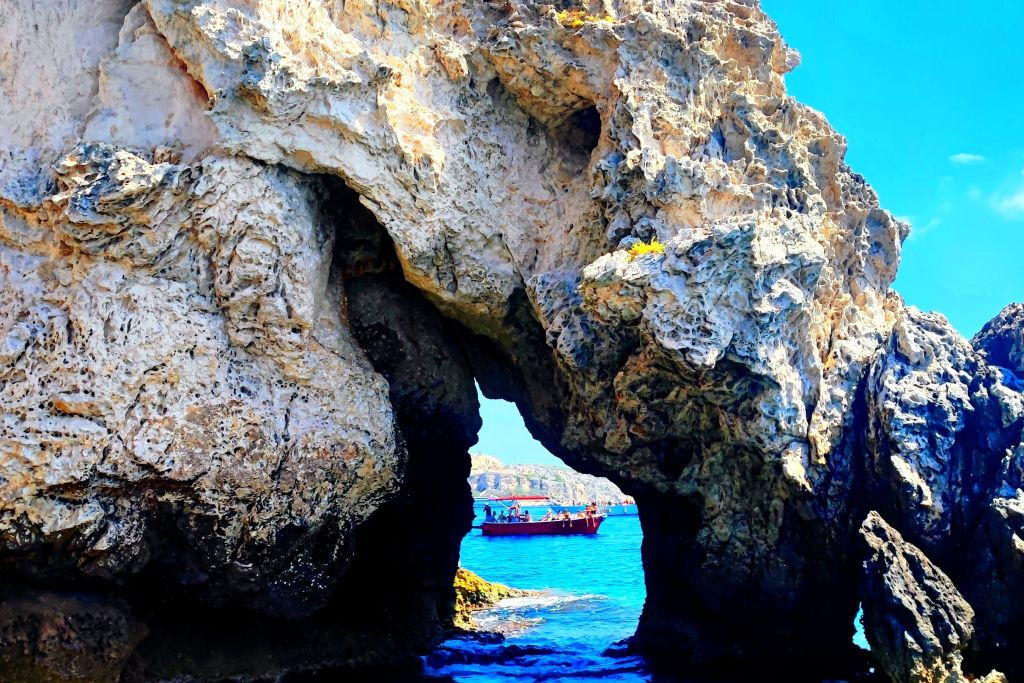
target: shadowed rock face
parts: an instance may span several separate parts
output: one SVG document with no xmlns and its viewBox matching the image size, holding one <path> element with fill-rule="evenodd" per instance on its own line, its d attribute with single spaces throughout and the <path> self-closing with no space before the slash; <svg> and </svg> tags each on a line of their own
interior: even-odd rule
<svg viewBox="0 0 1024 683">
<path fill-rule="evenodd" d="M 402 276 L 390 240 L 368 210 L 358 204 L 355 192 L 336 186 L 338 224 L 334 265 L 345 284 L 347 318 L 353 334 L 376 368 L 389 382 L 391 401 L 408 456 L 405 480 L 400 494 L 380 508 L 360 529 L 355 543 L 357 554 L 335 599 L 336 609 L 379 621 L 381 628 L 396 629 L 402 626 L 426 639 L 453 620 L 455 595 L 452 579 L 457 567 L 461 540 L 471 527 L 473 500 L 466 482 L 470 467 L 469 449 L 480 426 L 479 407 L 472 373 L 461 345 L 459 324 L 445 320 Z"/>
<path fill-rule="evenodd" d="M 875 512 L 870 512 L 859 532 L 867 549 L 861 592 L 864 608 L 865 631 L 875 658 L 891 679 L 921 681 L 967 681 L 962 670 L 963 650 L 972 637 L 974 612 L 947 576 L 934 566 L 920 550 L 907 542 Z M 1006 680 L 994 675 L 984 680 Z"/>
<path fill-rule="evenodd" d="M 951 580 L 978 615 L 969 657 L 1001 663 L 1022 643 L 1022 481 L 1019 309 L 1010 309 L 974 340 L 987 360 L 936 315 L 916 312 L 890 291 L 907 228 L 881 208 L 871 187 L 844 163 L 845 143 L 821 115 L 786 96 L 783 76 L 799 62 L 754 0 L 613 1 L 595 4 L 164 0 L 39 3 L 17 0 L 0 18 L 0 72 L 11 97 L 0 105 L 0 266 L 0 569 L 18 580 L 148 593 L 154 585 L 228 609 L 254 610 L 275 619 L 346 618 L 376 604 L 382 620 L 410 623 L 420 645 L 450 617 L 457 544 L 469 521 L 467 450 L 478 427 L 473 379 L 486 395 L 515 400 L 533 434 L 571 466 L 615 481 L 640 504 L 649 597 L 635 645 L 672 663 L 749 666 L 767 658 L 792 675 L 825 675 L 846 663 L 864 552 L 856 531 L 869 510 L 877 510 Z M 401 523 L 427 504 L 445 524 Z M 389 587 L 390 600 L 375 603 L 367 586 Z"/>
<path fill-rule="evenodd" d="M 930 562 L 920 550 L 909 544 L 876 513 L 871 512 L 861 527 L 861 534 L 868 549 L 861 595 L 864 601 L 864 619 L 866 635 L 879 662 L 891 677 L 941 680 L 962 678 L 962 650 L 972 636 L 974 612 L 948 578 Z"/>
</svg>

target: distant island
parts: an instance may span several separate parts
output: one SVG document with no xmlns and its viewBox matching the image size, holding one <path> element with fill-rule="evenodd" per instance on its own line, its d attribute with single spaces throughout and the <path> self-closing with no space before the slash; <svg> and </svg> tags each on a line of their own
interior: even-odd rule
<svg viewBox="0 0 1024 683">
<path fill-rule="evenodd" d="M 614 484 L 606 479 L 576 472 L 566 467 L 528 464 L 507 465 L 497 457 L 481 454 L 471 454 L 472 466 L 469 481 L 474 498 L 484 498 L 517 495 L 546 495 L 556 504 L 567 505 L 593 500 L 618 502 L 628 497 Z"/>
</svg>

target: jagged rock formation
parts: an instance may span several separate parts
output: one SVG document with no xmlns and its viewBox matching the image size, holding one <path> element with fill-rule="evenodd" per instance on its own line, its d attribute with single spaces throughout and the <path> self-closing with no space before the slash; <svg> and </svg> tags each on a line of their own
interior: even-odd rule
<svg viewBox="0 0 1024 683">
<path fill-rule="evenodd" d="M 998 316 L 984 326 L 971 341 L 974 348 L 983 353 L 987 362 L 1001 369 L 1004 373 L 1004 382 L 1009 386 L 1018 390 L 1024 390 L 1024 323 L 1024 303 L 1009 304 Z"/>
<path fill-rule="evenodd" d="M 619 488 L 606 479 L 578 473 L 563 467 L 519 464 L 507 465 L 494 456 L 472 454 L 472 467 L 469 479 L 470 489 L 475 497 L 484 497 L 518 495 L 547 495 L 551 501 L 558 504 L 571 505 L 593 500 L 620 502 L 626 497 Z"/>
<path fill-rule="evenodd" d="M 876 660 L 893 681 L 967 681 L 962 671 L 963 651 L 973 634 L 974 611 L 949 579 L 919 549 L 908 543 L 876 513 L 871 512 L 859 530 L 867 548 L 861 591 L 864 608 L 865 631 Z"/>
<path fill-rule="evenodd" d="M 467 448 L 477 431 L 474 378 L 486 394 L 515 400 L 533 433 L 571 466 L 615 481 L 640 504 L 649 597 L 635 645 L 671 661 L 714 667 L 772 662 L 793 674 L 824 675 L 846 661 L 862 557 L 856 524 L 876 509 L 949 577 L 978 614 L 970 658 L 1019 668 L 1007 654 L 1024 642 L 1022 475 L 1019 315 L 1009 315 L 978 339 L 988 362 L 940 319 L 906 307 L 890 290 L 907 228 L 882 209 L 868 184 L 842 162 L 846 144 L 821 115 L 785 95 L 784 74 L 799 62 L 754 0 L 461 3 L 264 0 L 68 0 L 47 4 L 13 0 L 0 17 L 0 208 L 0 558 L 5 577 L 145 594 L 153 583 L 217 604 L 291 618 L 351 614 L 366 604 L 366 585 L 399 585 L 385 618 L 422 626 L 419 643 L 450 616 L 458 537 L 468 527 Z M 429 489 L 446 491 L 446 527 L 400 525 Z M 425 558 L 410 574 L 381 571 L 411 557 Z M 634 258 L 628 247 L 654 239 L 665 247 Z"/>
<path fill-rule="evenodd" d="M 1018 584 L 1021 557 L 1022 481 L 1019 476 L 1024 415 L 1024 395 L 1003 383 L 1007 372 L 986 364 L 979 352 L 957 334 L 941 316 L 907 309 L 895 326 L 890 340 L 872 366 L 867 382 L 868 412 L 866 451 L 868 470 L 867 496 L 880 512 L 947 574 L 976 611 L 978 628 L 975 644 L 980 669 L 992 665 L 1017 672 L 1019 665 L 1005 648 L 1020 635 L 1024 605 Z"/>
</svg>

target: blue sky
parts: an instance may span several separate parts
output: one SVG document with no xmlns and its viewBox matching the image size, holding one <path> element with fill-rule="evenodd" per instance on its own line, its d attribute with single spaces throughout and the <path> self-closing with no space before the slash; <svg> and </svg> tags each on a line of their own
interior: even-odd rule
<svg viewBox="0 0 1024 683">
<path fill-rule="evenodd" d="M 799 100 L 825 113 L 833 127 L 848 139 L 847 162 L 877 190 L 883 207 L 912 223 L 895 288 L 915 307 L 943 312 L 961 333 L 969 337 L 1009 302 L 1024 300 L 1024 56 L 1019 33 L 1024 23 L 1024 0 L 986 0 L 972 5 L 945 0 L 761 0 L 764 8 L 778 23 L 783 37 L 802 54 L 803 64 L 787 76 L 787 90 Z M 529 436 L 514 405 L 482 399 L 483 428 L 474 451 L 494 454 L 509 462 L 559 463 Z"/>
<path fill-rule="evenodd" d="M 763 8 L 776 20 L 786 41 L 803 55 L 803 64 L 787 76 L 788 91 L 801 101 L 825 113 L 833 127 L 848 139 L 847 162 L 867 179 L 878 193 L 883 207 L 910 221 L 915 228 L 905 245 L 896 288 L 911 305 L 944 313 L 961 333 L 970 337 L 1008 302 L 1024 298 L 1024 54 L 1020 48 L 1020 29 L 1024 24 L 1024 1 L 990 0 L 970 5 L 948 0 L 763 0 Z"/>
</svg>

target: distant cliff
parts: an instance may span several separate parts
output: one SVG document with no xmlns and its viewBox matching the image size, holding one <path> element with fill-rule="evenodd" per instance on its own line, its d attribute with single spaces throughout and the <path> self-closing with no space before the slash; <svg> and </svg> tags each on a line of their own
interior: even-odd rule
<svg viewBox="0 0 1024 683">
<path fill-rule="evenodd" d="M 579 473 L 565 467 L 526 464 L 520 465 L 507 465 L 499 459 L 491 455 L 471 454 L 472 468 L 469 481 L 474 497 L 506 496 L 511 495 L 547 495 L 557 504 L 570 504 L 576 501 L 595 500 L 621 500 L 626 497 L 620 489 L 607 479 Z"/>
</svg>

